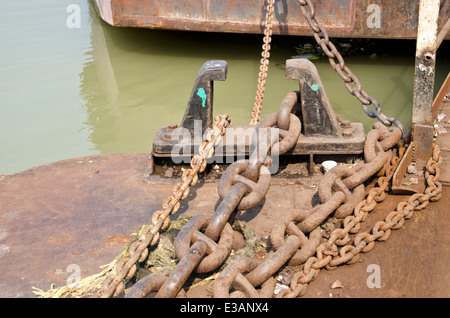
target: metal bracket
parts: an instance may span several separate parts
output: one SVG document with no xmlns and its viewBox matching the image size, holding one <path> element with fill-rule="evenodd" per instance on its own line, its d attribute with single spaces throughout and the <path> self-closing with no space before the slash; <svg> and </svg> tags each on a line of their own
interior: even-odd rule
<svg viewBox="0 0 450 318">
<path fill-rule="evenodd" d="M 411 150 L 406 152 L 393 177 L 393 185 L 392 190 L 396 193 L 420 193 L 426 189 L 426 182 L 423 176 L 418 177 L 418 182 L 410 184 L 406 178 L 408 167 L 413 162 L 417 171 L 424 172 L 426 168 L 427 161 L 432 154 L 433 134 L 434 130 L 433 123 L 433 97 L 435 77 L 438 20 L 439 16 L 440 4 L 440 0 L 421 0 L 419 7 L 419 15 L 415 70 L 412 122 L 412 141 L 410 145 Z"/>
</svg>

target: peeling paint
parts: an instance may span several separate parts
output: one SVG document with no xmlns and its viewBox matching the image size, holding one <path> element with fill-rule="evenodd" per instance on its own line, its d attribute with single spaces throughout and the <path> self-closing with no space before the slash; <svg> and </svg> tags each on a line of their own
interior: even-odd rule
<svg viewBox="0 0 450 318">
<path fill-rule="evenodd" d="M 203 107 L 207 106 L 205 105 L 206 101 L 206 97 L 207 97 L 204 89 L 203 88 L 199 88 L 197 92 L 197 96 L 199 96 L 202 100 L 202 107 Z"/>
</svg>

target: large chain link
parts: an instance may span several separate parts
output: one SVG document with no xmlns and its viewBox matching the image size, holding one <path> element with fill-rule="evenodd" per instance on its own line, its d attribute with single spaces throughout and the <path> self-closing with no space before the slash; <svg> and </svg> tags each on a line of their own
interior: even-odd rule
<svg viewBox="0 0 450 318">
<path fill-rule="evenodd" d="M 264 96 L 270 54 L 270 45 L 272 33 L 272 27 L 274 12 L 274 6 L 275 0 L 268 0 L 266 17 L 266 21 L 263 41 L 264 43 L 262 47 L 263 48 L 259 75 L 258 79 L 258 83 L 254 106 L 251 114 L 252 118 L 250 124 L 255 126 L 259 121 L 262 108 L 262 104 Z"/>
<path fill-rule="evenodd" d="M 360 81 L 345 63 L 344 59 L 335 46 L 330 40 L 327 32 L 325 28 L 317 19 L 315 15 L 315 10 L 311 0 L 297 0 L 301 6 L 301 10 L 314 34 L 314 37 L 316 41 L 321 47 L 323 51 L 328 57 L 332 67 L 339 75 L 345 83 L 347 90 L 361 102 L 363 109 L 368 116 L 372 118 L 377 118 L 382 123 L 387 126 L 394 124 L 404 133 L 403 125 L 396 119 L 392 117 L 388 117 L 381 112 L 381 107 L 378 101 L 363 90 Z M 370 110 L 369 106 L 374 105 L 374 109 Z"/>
<path fill-rule="evenodd" d="M 442 185 L 438 182 L 440 158 L 437 146 L 427 165 L 426 177 L 428 185 L 425 193 L 412 196 L 408 201 L 403 203 L 383 221 L 376 223 L 371 233 L 359 233 L 360 224 L 379 202 L 383 201 L 389 188 L 389 182 L 404 152 L 404 147 L 400 147 L 397 154 L 392 148 L 402 136 L 399 128 L 388 128 L 377 122 L 366 138 L 365 151 L 366 161 L 349 169 L 338 166 L 329 171 L 319 184 L 319 197 L 323 203 L 310 212 L 298 211 L 294 216 L 284 217 L 273 228 L 271 235 L 274 251 L 268 254 L 263 260 L 246 258 L 233 261 L 217 275 L 213 288 L 213 297 L 227 296 L 230 286 L 240 286 L 229 296 L 273 297 L 274 284 L 273 275 L 286 265 L 303 265 L 303 269 L 294 275 L 289 289 L 278 293 L 275 297 L 297 297 L 305 294 L 307 285 L 318 275 L 321 268 L 333 269 L 342 264 L 350 264 L 357 261 L 360 252 L 368 252 L 373 248 L 374 242 L 387 239 L 391 230 L 400 228 L 405 220 L 412 216 L 412 211 L 424 208 L 429 201 L 438 200 L 442 191 Z M 282 132 L 282 139 L 274 141 L 271 137 L 278 131 L 278 120 L 285 122 L 286 113 L 281 111 L 265 117 L 257 126 L 257 146 L 248 160 L 230 165 L 219 182 L 219 193 L 223 199 L 214 214 L 202 214 L 190 219 L 180 232 L 175 243 L 177 257 L 180 261 L 169 277 L 150 275 L 132 287 L 125 297 L 145 297 L 150 291 L 157 291 L 157 297 L 186 297 L 181 287 L 194 272 L 205 273 L 218 269 L 230 255 L 233 237 L 229 223 L 234 217 L 237 210 L 251 208 L 263 200 L 270 185 L 270 174 L 266 166 L 270 165 L 270 154 L 282 154 L 294 146 L 300 136 L 301 124 L 297 116 L 288 113 L 290 120 L 288 130 Z M 144 261 L 148 254 L 147 246 L 158 243 L 160 229 L 168 227 L 170 213 L 178 210 L 177 202 L 187 197 L 188 186 L 196 183 L 194 175 L 204 170 L 206 158 L 211 156 L 228 122 L 226 116 L 215 118 L 220 122 L 200 149 L 200 154 L 191 161 L 192 170 L 183 177 L 184 182 L 174 186 L 174 195 L 163 204 L 164 212 L 155 213 L 152 224 L 144 226 L 118 262 L 114 272 L 104 280 L 102 297 L 116 297 L 123 292 L 126 281 L 136 274 L 136 263 Z M 320 226 L 333 212 L 343 218 L 343 227 L 332 232 L 327 242 L 320 244 L 323 235 Z M 364 191 L 364 183 L 374 175 L 378 175 L 377 186 L 368 191 L 367 197 L 362 202 L 358 199 Z M 256 179 L 250 178 L 254 169 L 258 170 Z M 356 235 L 354 239 L 350 240 L 350 235 Z M 262 286 L 260 291 L 255 290 L 258 286 Z M 243 272 L 249 272 L 244 277 Z"/>
</svg>

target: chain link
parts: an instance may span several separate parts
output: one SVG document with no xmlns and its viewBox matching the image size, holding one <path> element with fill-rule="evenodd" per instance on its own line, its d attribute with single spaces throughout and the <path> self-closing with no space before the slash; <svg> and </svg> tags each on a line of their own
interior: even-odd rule
<svg viewBox="0 0 450 318">
<path fill-rule="evenodd" d="M 253 110 L 251 114 L 252 118 L 250 124 L 255 125 L 260 121 L 260 117 L 264 95 L 270 54 L 270 45 L 272 33 L 272 27 L 274 12 L 274 6 L 275 0 L 267 0 L 267 6 L 266 21 L 263 40 L 264 44 L 262 45 L 263 50 L 261 54 L 262 56 L 258 81 L 257 91 L 254 105 Z"/>
<path fill-rule="evenodd" d="M 377 241 L 387 240 L 391 230 L 401 228 L 405 218 L 411 217 L 412 211 L 422 209 L 431 201 L 439 199 L 442 188 L 439 182 L 439 164 L 442 160 L 436 150 L 427 165 L 426 179 L 428 184 L 425 193 L 412 196 L 408 201 L 398 205 L 398 210 L 389 214 L 384 221 L 377 222 L 371 232 L 360 233 L 360 224 L 366 217 L 386 196 L 391 178 L 405 151 L 404 140 L 401 147 L 392 149 L 401 138 L 400 128 L 388 128 L 377 122 L 368 134 L 364 148 L 366 153 L 365 163 L 355 166 L 351 172 L 338 166 L 328 171 L 319 185 L 319 194 L 322 204 L 307 214 L 299 212 L 297 216 L 274 226 L 274 251 L 268 254 L 263 260 L 247 261 L 239 259 L 230 263 L 217 277 L 217 283 L 214 287 L 213 297 L 224 294 L 223 286 L 239 286 L 230 296 L 251 296 L 270 297 L 274 295 L 267 288 L 273 288 L 273 275 L 285 265 L 303 265 L 303 269 L 294 275 L 289 290 L 282 291 L 275 297 L 297 297 L 305 294 L 308 283 L 316 278 L 322 267 L 331 270 L 342 264 L 350 264 L 357 261 L 361 252 L 369 252 Z M 266 180 L 262 177 L 267 157 L 272 150 L 282 148 L 281 154 L 295 144 L 300 135 L 301 124 L 292 119 L 282 141 L 274 142 L 269 138 L 271 129 L 276 129 L 278 113 L 267 115 L 257 126 L 258 135 L 265 138 L 256 138 L 257 146 L 251 156 L 257 163 L 250 165 L 250 161 L 236 163 L 228 167 L 221 180 L 222 188 L 220 190 L 222 201 L 213 215 L 200 215 L 190 221 L 180 233 L 175 245 L 180 262 L 158 291 L 157 297 L 174 297 L 180 293 L 185 282 L 195 270 L 205 273 L 217 269 L 228 257 L 233 240 L 228 227 L 245 196 L 255 195 L 250 207 L 264 199 L 270 179 Z M 341 214 L 343 227 L 333 231 L 326 242 L 319 244 L 322 237 L 320 226 L 329 215 L 335 211 Z M 374 176 L 378 176 L 376 184 L 362 201 L 355 200 L 351 192 L 364 192 L 364 182 Z M 245 174 L 255 167 L 259 168 L 255 181 L 246 179 Z M 144 283 L 130 289 L 131 296 L 140 294 L 139 289 L 148 290 Z M 265 144 L 266 155 L 256 153 L 261 143 Z M 263 180 L 263 190 L 257 191 L 259 180 Z M 166 214 L 160 214 L 157 221 L 163 224 L 167 221 L 161 217 Z M 185 239 L 184 236 L 193 238 L 196 243 L 189 247 L 191 239 Z M 135 274 L 132 268 L 125 279 Z M 350 203 L 344 214 L 340 209 Z M 242 275 L 242 268 L 247 268 L 248 274 Z M 254 289 L 262 284 L 261 293 Z M 204 234 L 198 231 L 202 227 L 206 227 Z M 281 147 L 286 138 L 289 143 Z M 205 148 L 202 154 L 210 152 Z"/>
</svg>

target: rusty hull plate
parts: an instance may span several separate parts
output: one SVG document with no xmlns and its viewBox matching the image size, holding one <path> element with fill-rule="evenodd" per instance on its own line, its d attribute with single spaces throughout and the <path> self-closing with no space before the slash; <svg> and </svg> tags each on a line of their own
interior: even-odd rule
<svg viewBox="0 0 450 318">
<path fill-rule="evenodd" d="M 216 32 L 247 33 L 263 33 L 267 4 L 265 0 L 170 0 L 166 1 L 116 0 L 94 0 L 99 14 L 106 22 L 114 26 L 177 30 Z M 391 38 L 395 39 L 416 38 L 418 16 L 419 0 L 400 0 L 396 1 L 386 0 L 312 0 L 318 20 L 325 26 L 332 37 L 374 38 Z M 281 0 L 275 2 L 273 32 L 275 34 L 310 36 L 312 33 L 306 20 L 301 13 L 300 6 L 297 0 Z M 441 1 L 440 27 L 444 25 L 450 12 L 450 1 Z M 450 33 L 446 38 L 450 39 Z"/>
</svg>

